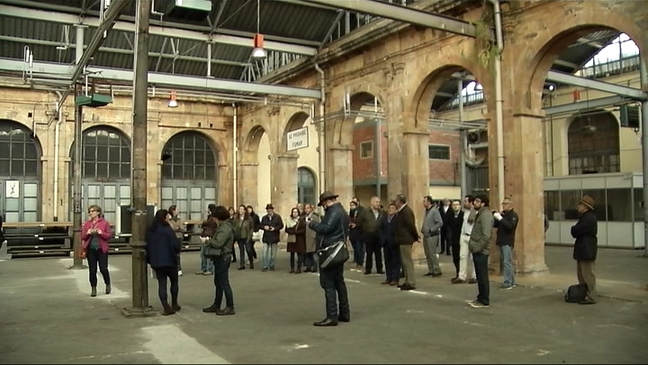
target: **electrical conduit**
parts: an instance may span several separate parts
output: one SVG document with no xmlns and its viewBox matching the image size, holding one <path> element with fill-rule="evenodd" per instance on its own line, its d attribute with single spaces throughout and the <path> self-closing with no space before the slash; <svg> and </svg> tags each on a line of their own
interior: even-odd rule
<svg viewBox="0 0 648 365">
<path fill-rule="evenodd" d="M 326 91 L 325 73 L 317 63 L 314 63 L 315 70 L 319 73 L 320 77 L 321 98 L 319 106 L 319 116 L 321 119 L 321 125 L 318 136 L 319 140 L 318 142 L 319 148 L 319 177 L 320 195 L 325 189 L 325 167 L 326 159 L 325 161 L 326 143 L 326 130 L 324 118 L 325 113 Z"/>
</svg>

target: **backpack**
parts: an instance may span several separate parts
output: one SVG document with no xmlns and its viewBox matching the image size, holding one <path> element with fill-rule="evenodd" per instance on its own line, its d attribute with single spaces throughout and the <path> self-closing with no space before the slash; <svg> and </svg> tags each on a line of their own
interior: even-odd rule
<svg viewBox="0 0 648 365">
<path fill-rule="evenodd" d="M 587 289 L 588 289 L 586 284 L 575 284 L 570 286 L 569 286 L 565 295 L 565 301 L 569 303 L 578 303 L 586 299 L 587 293 Z"/>
</svg>

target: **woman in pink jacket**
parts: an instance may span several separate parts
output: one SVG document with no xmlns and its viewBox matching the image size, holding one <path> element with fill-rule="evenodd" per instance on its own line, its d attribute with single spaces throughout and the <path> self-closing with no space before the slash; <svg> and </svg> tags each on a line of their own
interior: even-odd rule
<svg viewBox="0 0 648 365">
<path fill-rule="evenodd" d="M 108 239 L 112 237 L 110 225 L 101 215 L 101 208 L 96 205 L 91 205 L 88 210 L 89 214 L 89 218 L 83 225 L 81 231 L 82 248 L 86 253 L 89 270 L 89 279 L 91 286 L 91 296 L 96 298 L 97 292 L 97 264 L 102 275 L 106 286 L 105 293 L 110 295 L 111 289 L 110 275 L 108 269 L 108 254 L 109 248 Z"/>
</svg>

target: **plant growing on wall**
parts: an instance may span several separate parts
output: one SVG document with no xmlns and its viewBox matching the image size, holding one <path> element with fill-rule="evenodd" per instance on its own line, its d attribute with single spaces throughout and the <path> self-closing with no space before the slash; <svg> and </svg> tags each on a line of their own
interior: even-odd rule
<svg viewBox="0 0 648 365">
<path fill-rule="evenodd" d="M 495 57 L 499 57 L 499 52 L 494 36 L 494 15 L 492 9 L 485 5 L 483 9 L 482 15 L 480 20 L 474 22 L 476 29 L 476 35 L 474 43 L 473 57 L 485 67 L 492 67 L 493 63 L 492 61 Z"/>
</svg>

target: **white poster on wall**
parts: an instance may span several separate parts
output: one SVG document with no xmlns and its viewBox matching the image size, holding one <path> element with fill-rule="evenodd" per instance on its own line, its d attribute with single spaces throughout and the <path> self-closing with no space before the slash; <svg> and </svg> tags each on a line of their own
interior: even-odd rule
<svg viewBox="0 0 648 365">
<path fill-rule="evenodd" d="M 6 181 L 6 194 L 5 194 L 7 198 L 19 198 L 20 196 L 20 188 L 19 181 L 13 180 L 10 180 Z"/>
</svg>

